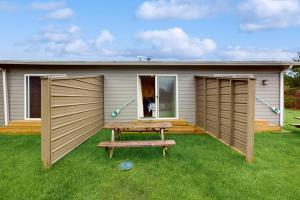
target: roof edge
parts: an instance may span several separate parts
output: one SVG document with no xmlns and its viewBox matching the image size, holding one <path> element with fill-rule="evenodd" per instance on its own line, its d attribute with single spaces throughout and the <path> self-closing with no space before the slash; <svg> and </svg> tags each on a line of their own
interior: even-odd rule
<svg viewBox="0 0 300 200">
<path fill-rule="evenodd" d="M 293 66 L 300 66 L 300 62 L 275 61 L 152 61 L 148 62 L 146 61 L 142 62 L 136 61 L 41 61 L 19 60 L 0 60 L 0 65 L 122 65 L 126 66 L 128 65 L 132 66 L 147 65 L 153 66 L 164 65 L 168 66 L 170 65 L 175 66 L 179 65 L 202 66 L 258 66 L 256 65 L 263 66 L 284 66 L 288 67 Z"/>
</svg>

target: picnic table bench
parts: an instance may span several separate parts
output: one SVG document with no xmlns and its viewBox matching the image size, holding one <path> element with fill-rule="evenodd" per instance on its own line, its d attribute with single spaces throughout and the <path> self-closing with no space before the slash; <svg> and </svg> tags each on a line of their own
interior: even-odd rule
<svg viewBox="0 0 300 200">
<path fill-rule="evenodd" d="M 107 123 L 104 127 L 104 128 L 111 129 L 111 141 L 105 141 L 98 143 L 98 147 L 104 148 L 109 150 L 109 157 L 112 158 L 114 148 L 137 147 L 162 147 L 163 149 L 163 156 L 165 156 L 168 147 L 171 146 L 176 145 L 176 142 L 173 140 L 165 140 L 164 137 L 164 130 L 172 126 L 169 122 L 110 122 L 112 123 Z M 125 132 L 152 132 L 159 133 L 161 137 L 161 140 L 153 140 L 133 141 L 116 141 L 116 137 L 122 133 L 124 133 Z"/>
<path fill-rule="evenodd" d="M 300 124 L 289 124 L 292 126 L 297 127 L 295 128 L 300 128 Z M 296 117 L 294 118 L 300 120 L 300 117 Z"/>
<path fill-rule="evenodd" d="M 292 126 L 297 127 L 295 128 L 300 128 L 300 124 L 289 124 Z"/>
</svg>

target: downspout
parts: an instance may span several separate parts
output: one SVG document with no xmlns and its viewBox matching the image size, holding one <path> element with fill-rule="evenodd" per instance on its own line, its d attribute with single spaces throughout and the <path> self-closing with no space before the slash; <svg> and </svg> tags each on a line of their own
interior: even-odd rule
<svg viewBox="0 0 300 200">
<path fill-rule="evenodd" d="M 2 68 L 0 68 L 2 72 L 3 89 L 4 111 L 4 116 L 5 126 L 7 126 L 9 122 L 9 107 L 8 94 L 7 77 L 7 73 L 6 69 Z"/>
<path fill-rule="evenodd" d="M 285 69 L 280 72 L 280 126 L 283 126 L 284 124 L 284 73 L 289 70 L 292 69 L 293 65 L 290 65 L 288 69 Z"/>
</svg>

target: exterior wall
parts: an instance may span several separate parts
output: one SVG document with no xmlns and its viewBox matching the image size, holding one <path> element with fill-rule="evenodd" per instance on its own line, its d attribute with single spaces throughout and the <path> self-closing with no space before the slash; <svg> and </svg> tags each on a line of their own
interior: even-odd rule
<svg viewBox="0 0 300 200">
<path fill-rule="evenodd" d="M 3 82 L 2 77 L 3 79 L 2 71 L 0 71 L 0 127 L 2 124 L 3 126 L 5 122 L 4 121 L 4 102 L 3 95 L 4 97 L 3 92 Z"/>
<path fill-rule="evenodd" d="M 138 66 L 130 68 L 127 66 L 114 66 L 106 67 L 102 66 L 96 67 L 70 67 L 54 66 L 48 69 L 44 68 L 40 69 L 37 67 L 22 66 L 17 68 L 11 68 L 8 75 L 9 93 L 10 108 L 11 120 L 24 119 L 24 74 L 66 74 L 67 76 L 86 75 L 104 75 L 105 107 L 105 121 L 119 120 L 126 121 L 137 119 L 137 102 L 135 101 L 125 107 L 116 119 L 112 119 L 111 112 L 132 98 L 137 96 L 137 74 L 178 74 L 178 88 L 179 92 L 178 96 L 179 104 L 179 118 L 186 119 L 191 123 L 195 123 L 195 75 L 204 76 L 210 76 L 214 74 L 254 74 L 257 79 L 256 84 L 256 95 L 263 99 L 270 104 L 279 108 L 280 100 L 280 70 L 270 70 L 256 67 L 256 70 L 241 70 L 243 67 L 227 69 L 212 67 L 206 69 L 194 67 L 170 67 Z M 268 108 L 260 102 L 256 101 L 256 119 L 268 120 L 270 123 L 279 124 L 280 116 L 275 114 Z M 263 86 L 260 82 L 265 79 L 269 81 L 269 85 Z"/>
</svg>

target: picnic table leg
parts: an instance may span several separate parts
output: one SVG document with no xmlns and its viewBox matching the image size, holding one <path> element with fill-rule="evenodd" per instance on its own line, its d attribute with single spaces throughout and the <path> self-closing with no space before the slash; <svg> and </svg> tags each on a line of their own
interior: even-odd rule
<svg viewBox="0 0 300 200">
<path fill-rule="evenodd" d="M 111 159 L 113 155 L 113 148 L 109 148 L 109 158 Z"/>
<path fill-rule="evenodd" d="M 161 140 L 164 140 L 164 129 L 162 129 L 160 130 L 161 136 Z M 163 155 L 165 158 L 166 152 L 168 147 L 163 147 Z"/>
<path fill-rule="evenodd" d="M 163 147 L 163 156 L 165 157 L 167 149 L 166 147 Z"/>
<path fill-rule="evenodd" d="M 111 134 L 111 141 L 114 142 L 115 140 L 115 131 L 116 130 L 112 129 Z M 109 158 L 112 158 L 113 154 L 113 148 L 109 148 Z"/>
<path fill-rule="evenodd" d="M 114 142 L 115 140 L 115 131 L 116 130 L 112 129 L 111 134 L 111 141 Z"/>
<path fill-rule="evenodd" d="M 164 129 L 160 129 L 161 139 L 162 140 L 164 140 Z"/>
</svg>

